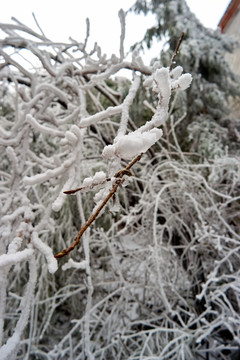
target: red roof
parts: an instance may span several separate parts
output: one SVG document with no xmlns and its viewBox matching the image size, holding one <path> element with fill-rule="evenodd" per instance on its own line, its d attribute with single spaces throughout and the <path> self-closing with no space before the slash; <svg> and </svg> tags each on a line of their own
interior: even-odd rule
<svg viewBox="0 0 240 360">
<path fill-rule="evenodd" d="M 231 0 L 229 4 L 218 25 L 221 29 L 222 34 L 223 33 L 228 24 L 234 16 L 236 13 L 240 5 L 240 0 Z"/>
</svg>

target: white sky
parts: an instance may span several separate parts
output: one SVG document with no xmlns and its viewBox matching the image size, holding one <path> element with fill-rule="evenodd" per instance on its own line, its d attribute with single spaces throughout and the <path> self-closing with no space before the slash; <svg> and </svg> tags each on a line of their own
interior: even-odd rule
<svg viewBox="0 0 240 360">
<path fill-rule="evenodd" d="M 118 53 L 119 45 L 120 25 L 118 17 L 118 11 L 121 6 L 125 10 L 135 3 L 135 0 L 67 0 L 63 1 L 59 0 L 6 0 L 1 4 L 0 18 L 0 22 L 11 22 L 11 17 L 13 16 L 30 27 L 37 28 L 32 17 L 32 12 L 34 12 L 39 23 L 47 37 L 55 41 L 67 41 L 70 36 L 82 43 L 85 37 L 85 19 L 89 16 L 90 22 L 90 38 L 93 42 L 97 41 L 103 51 L 109 55 Z M 215 28 L 228 5 L 231 0 L 187 0 L 188 5 L 205 26 Z M 154 18 L 150 16 L 146 17 L 129 14 L 126 20 L 126 36 L 125 47 L 127 51 L 133 43 L 141 40 L 145 32 L 146 28 L 154 24 Z"/>
</svg>

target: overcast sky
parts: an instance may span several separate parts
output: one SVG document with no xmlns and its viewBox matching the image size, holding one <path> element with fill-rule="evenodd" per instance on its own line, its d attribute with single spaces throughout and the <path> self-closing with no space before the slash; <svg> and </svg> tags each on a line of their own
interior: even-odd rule
<svg viewBox="0 0 240 360">
<path fill-rule="evenodd" d="M 1 6 L 0 17 L 0 22 L 10 22 L 12 15 L 27 25 L 36 28 L 32 15 L 33 11 L 36 17 L 47 37 L 55 41 L 67 41 L 70 36 L 79 41 L 83 41 L 85 37 L 85 19 L 89 16 L 90 22 L 90 33 L 92 42 L 96 41 L 109 56 L 112 53 L 118 53 L 119 44 L 120 26 L 118 16 L 118 11 L 121 6 L 125 10 L 135 3 L 135 0 L 68 0 L 64 1 L 56 0 L 5 0 Z M 230 1 L 231 0 L 186 0 L 191 9 L 206 27 L 216 28 L 219 21 Z M 142 39 L 146 29 L 153 24 L 153 17 L 140 17 L 133 14 L 129 14 L 126 21 L 127 25 L 125 46 L 128 51 L 130 45 Z"/>
</svg>

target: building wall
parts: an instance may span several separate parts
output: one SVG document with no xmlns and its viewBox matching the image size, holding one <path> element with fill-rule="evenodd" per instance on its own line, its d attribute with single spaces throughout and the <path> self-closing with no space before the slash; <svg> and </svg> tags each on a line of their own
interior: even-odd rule
<svg viewBox="0 0 240 360">
<path fill-rule="evenodd" d="M 236 42 L 234 50 L 232 54 L 226 53 L 225 57 L 229 65 L 233 72 L 240 76 L 240 7 L 238 4 L 238 7 L 234 15 L 232 16 L 227 24 L 227 26 L 222 29 L 223 33 L 234 38 L 237 42 Z M 240 119 L 240 98 L 238 97 L 234 99 L 229 99 L 230 104 L 231 108 L 231 116 L 236 119 Z M 223 23 L 221 24 L 222 19 L 219 24 L 220 28 Z"/>
<path fill-rule="evenodd" d="M 227 56 L 227 60 L 229 63 L 232 70 L 239 75 L 240 75 L 240 8 L 239 6 L 236 14 L 235 14 L 228 24 L 224 30 L 224 34 L 234 37 L 238 42 L 239 43 L 235 45 L 235 48 L 233 54 L 228 54 Z"/>
</svg>

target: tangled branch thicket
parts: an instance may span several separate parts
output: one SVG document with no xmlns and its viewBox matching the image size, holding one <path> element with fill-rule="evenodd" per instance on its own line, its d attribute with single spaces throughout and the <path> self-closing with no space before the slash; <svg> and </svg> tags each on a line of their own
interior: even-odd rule
<svg viewBox="0 0 240 360">
<path fill-rule="evenodd" d="M 240 346 L 239 292 L 240 234 L 239 158 L 225 153 L 207 160 L 194 153 L 182 152 L 175 130 L 185 116 L 178 118 L 174 109 L 174 101 L 189 84 L 189 76 L 179 66 L 172 70 L 157 62 L 147 67 L 137 53 L 133 53 L 132 61 L 126 61 L 124 53 L 124 13 L 120 11 L 122 30 L 119 56 L 105 57 L 97 43 L 90 51 L 87 46 L 88 34 L 84 42 L 54 43 L 40 31 L 36 32 L 16 20 L 14 24 L 0 24 L 0 28 L 6 35 L 1 42 L 0 57 L 1 106 L 0 111 L 0 157 L 1 161 L 0 180 L 0 252 L 0 359 L 7 359 L 182 359 L 228 359 Z M 70 246 L 79 230 L 116 183 L 115 173 L 127 165 L 126 160 L 144 152 L 132 170 L 134 176 L 126 179 L 105 210 L 87 230 L 78 246 L 66 257 L 57 261 L 53 255 Z M 131 117 L 138 92 L 144 80 L 144 85 L 154 89 L 153 104 L 145 103 L 149 121 L 140 126 L 142 119 L 134 122 Z M 123 68 L 133 71 L 133 81 L 114 76 Z M 70 197 L 62 192 L 79 187 L 83 189 Z M 163 126 L 164 134 L 161 138 L 159 125 Z"/>
</svg>

